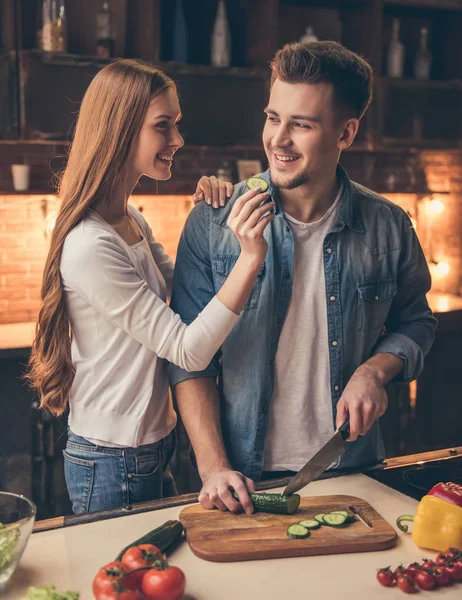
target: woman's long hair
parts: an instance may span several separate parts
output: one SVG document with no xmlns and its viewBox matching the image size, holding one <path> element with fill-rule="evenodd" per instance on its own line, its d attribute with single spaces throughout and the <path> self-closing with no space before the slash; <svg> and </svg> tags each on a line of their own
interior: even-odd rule
<svg viewBox="0 0 462 600">
<path fill-rule="evenodd" d="M 68 161 L 59 185 L 60 209 L 51 238 L 51 243 L 44 270 L 41 294 L 42 301 L 26 379 L 39 393 L 41 406 L 56 415 L 62 414 L 66 408 L 75 372 L 71 357 L 71 333 L 70 324 L 66 311 L 60 267 L 63 244 L 68 234 L 84 217 L 89 208 L 110 195 L 111 190 L 126 167 L 129 155 L 138 136 L 148 107 L 153 97 L 169 88 L 176 89 L 173 81 L 153 65 L 139 60 L 117 60 L 101 70 L 90 83 L 82 102 Z"/>
</svg>

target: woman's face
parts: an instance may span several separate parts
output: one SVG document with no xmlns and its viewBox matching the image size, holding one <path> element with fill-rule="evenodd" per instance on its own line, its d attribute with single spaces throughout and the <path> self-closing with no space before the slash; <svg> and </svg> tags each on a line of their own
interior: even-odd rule
<svg viewBox="0 0 462 600">
<path fill-rule="evenodd" d="M 171 176 L 171 168 L 175 152 L 185 144 L 178 130 L 177 125 L 181 117 L 181 113 L 177 95 L 175 90 L 170 88 L 155 97 L 150 103 L 135 147 L 132 168 L 137 177 L 144 175 L 157 180 L 168 180 Z"/>
</svg>

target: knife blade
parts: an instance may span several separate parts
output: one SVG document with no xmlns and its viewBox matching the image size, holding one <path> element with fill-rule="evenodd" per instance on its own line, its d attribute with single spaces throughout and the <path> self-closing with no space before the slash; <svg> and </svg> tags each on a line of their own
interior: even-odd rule
<svg viewBox="0 0 462 600">
<path fill-rule="evenodd" d="M 305 486 L 317 477 L 323 472 L 336 460 L 345 452 L 345 440 L 349 437 L 350 431 L 350 427 L 349 418 L 342 426 L 341 426 L 324 446 L 310 459 L 290 481 L 282 493 L 282 495 L 289 495 L 296 492 Z"/>
</svg>

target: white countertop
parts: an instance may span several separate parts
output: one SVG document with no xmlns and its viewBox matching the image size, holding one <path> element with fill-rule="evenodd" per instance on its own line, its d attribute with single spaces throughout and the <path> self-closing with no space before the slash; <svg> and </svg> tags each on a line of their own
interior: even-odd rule
<svg viewBox="0 0 462 600">
<path fill-rule="evenodd" d="M 416 501 L 363 475 L 353 475 L 316 481 L 301 491 L 301 495 L 319 496 L 333 494 L 347 494 L 362 498 L 374 507 L 399 533 L 397 545 L 391 549 L 383 551 L 225 563 L 208 562 L 195 557 L 185 541 L 169 558 L 170 563 L 179 566 L 185 573 L 187 581 L 185 600 L 281 600 L 290 599 L 333 600 L 368 600 L 373 598 L 388 600 L 404 600 L 403 592 L 396 588 L 383 588 L 376 580 L 376 569 L 421 560 L 423 556 L 436 556 L 436 552 L 423 551 L 415 546 L 410 535 L 399 532 L 395 525 L 396 517 L 405 513 L 414 513 L 417 505 Z M 184 507 L 180 506 L 87 524 L 33 534 L 19 566 L 1 600 L 16 600 L 25 593 L 29 585 L 54 584 L 60 590 L 70 589 L 81 592 L 81 600 L 92 600 L 91 583 L 98 569 L 111 561 L 124 546 L 170 519 L 176 519 Z M 430 597 L 461 600 L 462 584 L 457 584 L 431 592 L 420 592 L 419 598 Z"/>
</svg>

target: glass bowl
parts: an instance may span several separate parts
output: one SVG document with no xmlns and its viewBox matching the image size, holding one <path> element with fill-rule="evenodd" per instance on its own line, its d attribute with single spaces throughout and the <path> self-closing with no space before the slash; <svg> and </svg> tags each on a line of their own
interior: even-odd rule
<svg viewBox="0 0 462 600">
<path fill-rule="evenodd" d="M 24 551 L 33 528 L 36 512 L 36 508 L 35 504 L 22 495 L 6 492 L 0 492 L 0 590 L 4 587 L 14 571 Z"/>
</svg>

